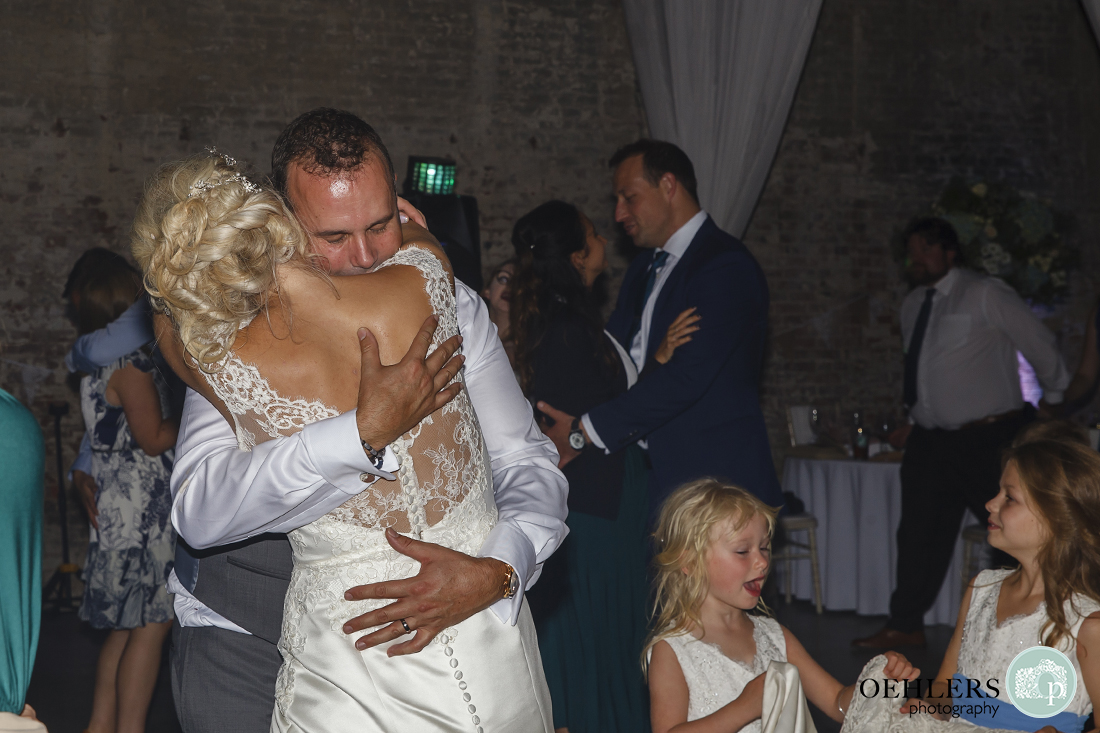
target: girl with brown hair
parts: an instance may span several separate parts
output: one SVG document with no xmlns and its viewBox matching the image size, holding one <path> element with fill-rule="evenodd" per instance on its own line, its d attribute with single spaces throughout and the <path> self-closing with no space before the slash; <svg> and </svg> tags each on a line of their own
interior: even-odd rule
<svg viewBox="0 0 1100 733">
<path fill-rule="evenodd" d="M 92 714 L 88 729 L 89 733 L 141 732 L 157 677 L 163 644 L 174 617 L 171 600 L 165 588 L 174 553 L 175 535 L 170 522 L 171 497 L 169 483 L 178 423 L 169 413 L 167 389 L 163 377 L 147 353 L 135 351 L 83 378 L 81 385 L 81 405 L 92 450 L 91 474 L 98 489 L 88 508 L 91 536 L 84 572 L 85 591 L 79 617 L 98 629 L 110 629 L 98 661 Z M 82 335 L 104 327 L 131 306 L 141 291 L 141 275 L 120 256 L 102 248 L 87 252 L 76 265 L 70 297 L 73 321 Z"/>
<path fill-rule="evenodd" d="M 947 697 L 949 689 L 967 691 L 974 680 L 980 683 L 980 693 L 996 702 L 980 708 L 996 708 L 996 714 L 973 714 L 962 704 L 962 719 L 985 728 L 1080 733 L 1100 691 L 1100 455 L 1073 438 L 1049 439 L 1041 435 L 1015 445 L 1006 452 L 999 493 L 989 503 L 989 544 L 1018 560 L 1019 568 L 985 570 L 973 579 L 962 601 L 955 631 L 928 697 Z M 1007 695 L 1009 680 L 1005 679 L 1009 665 L 1019 653 L 1034 646 L 1054 647 L 1069 657 L 1079 682 L 1064 712 L 1037 721 L 1016 708 Z M 894 711 L 884 709 L 882 700 L 861 700 L 859 716 L 867 730 L 885 730 Z M 950 730 L 930 715 L 909 716 L 909 703 L 901 711 L 911 723 L 905 730 L 924 731 Z M 995 690 L 986 683 L 993 679 Z"/>
</svg>

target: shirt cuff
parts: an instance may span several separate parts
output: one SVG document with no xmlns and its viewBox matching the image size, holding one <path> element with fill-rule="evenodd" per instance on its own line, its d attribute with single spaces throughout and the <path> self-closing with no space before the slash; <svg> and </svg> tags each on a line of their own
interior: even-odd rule
<svg viewBox="0 0 1100 733">
<path fill-rule="evenodd" d="M 594 445 L 606 453 L 610 453 L 596 431 L 588 414 L 586 413 L 581 418 L 581 422 L 588 437 Z"/>
<path fill-rule="evenodd" d="M 1049 391 L 1044 390 L 1042 399 L 1048 404 L 1053 405 L 1061 404 L 1064 400 L 1064 392 L 1051 390 Z"/>
<path fill-rule="evenodd" d="M 492 557 L 511 566 L 521 581 L 521 589 L 526 590 L 534 581 L 533 575 L 536 564 L 536 557 L 530 541 L 518 527 L 508 522 L 501 522 L 490 533 L 478 554 L 479 557 Z M 489 607 L 502 623 L 516 624 L 522 605 L 524 593 L 519 591 L 514 597 L 500 600 Z"/>
<path fill-rule="evenodd" d="M 394 481 L 398 463 L 389 446 L 385 451 L 382 469 L 376 469 L 367 456 L 362 446 L 356 422 L 356 411 L 352 410 L 336 417 L 323 420 L 305 427 L 302 431 L 302 440 L 317 470 L 326 481 L 348 494 L 359 494 L 364 488 L 364 483 L 370 484 L 379 477 Z"/>
</svg>

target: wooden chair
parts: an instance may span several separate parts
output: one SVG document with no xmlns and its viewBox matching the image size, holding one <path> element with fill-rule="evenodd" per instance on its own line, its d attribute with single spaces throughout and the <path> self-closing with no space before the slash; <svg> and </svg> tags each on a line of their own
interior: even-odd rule
<svg viewBox="0 0 1100 733">
<path fill-rule="evenodd" d="M 818 523 L 815 517 L 808 513 L 783 516 L 778 520 L 787 543 L 777 552 L 773 554 L 773 562 L 783 561 L 785 576 L 785 600 L 788 605 L 791 601 L 791 563 L 795 560 L 808 559 L 811 564 L 816 612 L 820 615 L 823 611 L 821 582 L 816 540 L 816 530 Z M 790 534 L 795 532 L 806 532 L 808 537 L 806 543 L 793 541 Z"/>
</svg>

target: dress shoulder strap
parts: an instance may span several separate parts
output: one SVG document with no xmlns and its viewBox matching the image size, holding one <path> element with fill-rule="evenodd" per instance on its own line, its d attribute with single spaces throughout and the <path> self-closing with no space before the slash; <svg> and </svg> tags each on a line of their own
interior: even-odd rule
<svg viewBox="0 0 1100 733">
<path fill-rule="evenodd" d="M 399 250 L 391 257 L 379 265 L 377 269 L 397 265 L 404 265 L 414 267 L 421 272 L 425 280 L 425 290 L 429 297 L 433 313 L 438 317 L 439 324 L 432 344 L 436 345 L 458 333 L 456 302 L 452 281 L 445 266 L 434 253 L 427 249 L 415 246 L 410 246 Z"/>
<path fill-rule="evenodd" d="M 700 643 L 691 634 L 687 633 L 668 637 L 663 639 L 672 649 L 680 665 L 686 679 L 691 680 L 696 669 L 696 665 L 692 647 Z"/>
<path fill-rule="evenodd" d="M 786 643 L 782 628 L 778 621 L 770 617 L 750 615 L 755 628 L 754 638 L 757 646 L 757 658 L 769 661 L 786 661 Z"/>
</svg>

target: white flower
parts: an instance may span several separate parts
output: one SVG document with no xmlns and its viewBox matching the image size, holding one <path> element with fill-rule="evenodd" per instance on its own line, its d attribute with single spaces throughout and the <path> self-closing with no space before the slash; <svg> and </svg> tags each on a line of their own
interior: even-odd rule
<svg viewBox="0 0 1100 733">
<path fill-rule="evenodd" d="M 982 246 L 981 251 L 982 266 L 988 273 L 995 276 L 1000 274 L 1004 265 L 1010 264 L 1012 260 L 1011 256 L 996 242 L 990 242 Z"/>
</svg>

